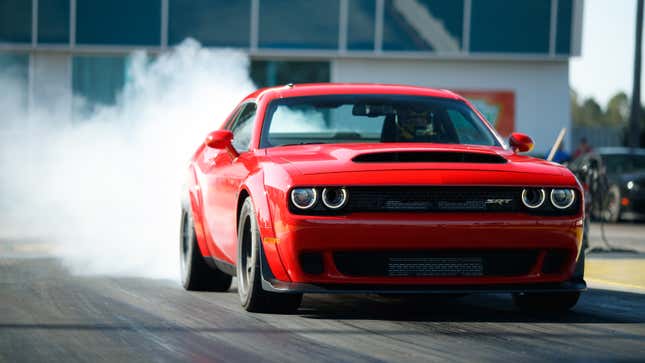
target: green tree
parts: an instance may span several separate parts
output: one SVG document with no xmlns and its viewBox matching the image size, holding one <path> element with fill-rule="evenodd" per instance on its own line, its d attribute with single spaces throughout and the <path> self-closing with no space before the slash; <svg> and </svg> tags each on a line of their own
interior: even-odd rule
<svg viewBox="0 0 645 363">
<path fill-rule="evenodd" d="M 629 119 L 630 105 L 630 101 L 627 95 L 623 92 L 620 92 L 615 95 L 609 100 L 606 108 L 605 117 L 605 121 L 613 125 L 624 125 Z"/>
<path fill-rule="evenodd" d="M 583 124 L 591 125 L 595 125 L 602 124 L 604 117 L 604 113 L 600 105 L 592 98 L 588 98 L 584 100 L 581 106 L 581 120 Z"/>
<path fill-rule="evenodd" d="M 579 125 L 585 124 L 582 120 L 582 113 L 581 108 L 579 102 L 579 98 L 578 94 L 574 89 L 570 89 L 571 116 L 571 118 L 574 124 Z"/>
</svg>

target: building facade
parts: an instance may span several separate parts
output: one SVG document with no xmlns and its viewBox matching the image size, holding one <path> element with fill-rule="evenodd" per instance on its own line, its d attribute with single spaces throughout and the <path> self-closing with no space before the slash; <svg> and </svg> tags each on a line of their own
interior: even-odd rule
<svg viewBox="0 0 645 363">
<path fill-rule="evenodd" d="M 455 90 L 472 99 L 504 135 L 514 130 L 527 133 L 534 137 L 539 152 L 547 151 L 560 129 L 570 125 L 569 90 L 569 58 L 580 54 L 583 0 L 211 0 L 0 0 L 0 72 L 9 73 L 24 83 L 24 93 L 15 99 L 30 106 L 42 99 L 61 99 L 62 105 L 77 94 L 96 104 L 113 104 L 126 79 L 128 65 L 127 56 L 134 50 L 144 50 L 153 54 L 160 53 L 190 37 L 207 47 L 236 48 L 248 53 L 251 59 L 250 75 L 257 86 L 307 82 L 370 82 L 411 84 Z"/>
</svg>

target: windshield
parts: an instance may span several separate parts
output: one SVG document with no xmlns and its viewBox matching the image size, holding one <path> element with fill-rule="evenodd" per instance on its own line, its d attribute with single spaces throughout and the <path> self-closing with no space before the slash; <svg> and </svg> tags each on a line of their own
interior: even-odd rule
<svg viewBox="0 0 645 363">
<path fill-rule="evenodd" d="M 606 170 L 607 174 L 617 174 L 630 173 L 640 171 L 645 171 L 645 155 L 625 154 L 610 154 L 608 155 L 603 155 L 602 157 Z"/>
<path fill-rule="evenodd" d="M 461 144 L 499 146 L 498 142 L 493 134 L 470 108 L 463 101 L 427 97 L 392 95 L 331 95 L 325 96 L 298 97 L 275 100 L 269 105 L 264 122 L 260 147 L 269 147 L 298 144 L 323 143 L 368 143 L 395 142 Z"/>
</svg>

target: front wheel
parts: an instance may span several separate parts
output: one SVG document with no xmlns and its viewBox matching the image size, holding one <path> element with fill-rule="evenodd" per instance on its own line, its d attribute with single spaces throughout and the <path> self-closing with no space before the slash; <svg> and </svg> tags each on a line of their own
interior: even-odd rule
<svg viewBox="0 0 645 363">
<path fill-rule="evenodd" d="M 261 239 L 251 198 L 246 198 L 240 212 L 238 227 L 238 255 L 237 264 L 238 292 L 242 307 L 249 312 L 264 312 L 287 313 L 295 311 L 300 306 L 302 298 L 302 294 L 283 294 L 273 293 L 263 290 L 261 286 L 260 263 L 260 257 Z"/>
<path fill-rule="evenodd" d="M 183 287 L 187 290 L 200 291 L 219 291 L 221 292 L 229 290 L 232 281 L 232 277 L 219 270 L 211 268 L 207 265 L 199 249 L 195 233 L 192 213 L 184 208 L 182 208 L 181 219 L 180 244 L 180 261 L 181 279 Z"/>
<path fill-rule="evenodd" d="M 559 293 L 519 293 L 513 295 L 513 299 L 516 306 L 523 310 L 539 312 L 566 312 L 575 306 L 578 301 L 580 296 L 580 292 L 563 292 Z"/>
</svg>

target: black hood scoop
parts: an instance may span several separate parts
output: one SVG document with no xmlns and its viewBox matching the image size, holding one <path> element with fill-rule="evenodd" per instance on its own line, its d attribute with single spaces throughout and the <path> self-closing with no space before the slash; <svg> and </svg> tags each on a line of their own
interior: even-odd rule
<svg viewBox="0 0 645 363">
<path fill-rule="evenodd" d="M 475 163 L 498 164 L 502 164 L 508 161 L 501 156 L 495 154 L 464 152 L 442 151 L 404 151 L 402 152 L 382 152 L 362 154 L 354 157 L 351 161 L 359 163 L 401 163 L 410 162 L 414 163 L 418 162 L 459 163 Z"/>
</svg>

